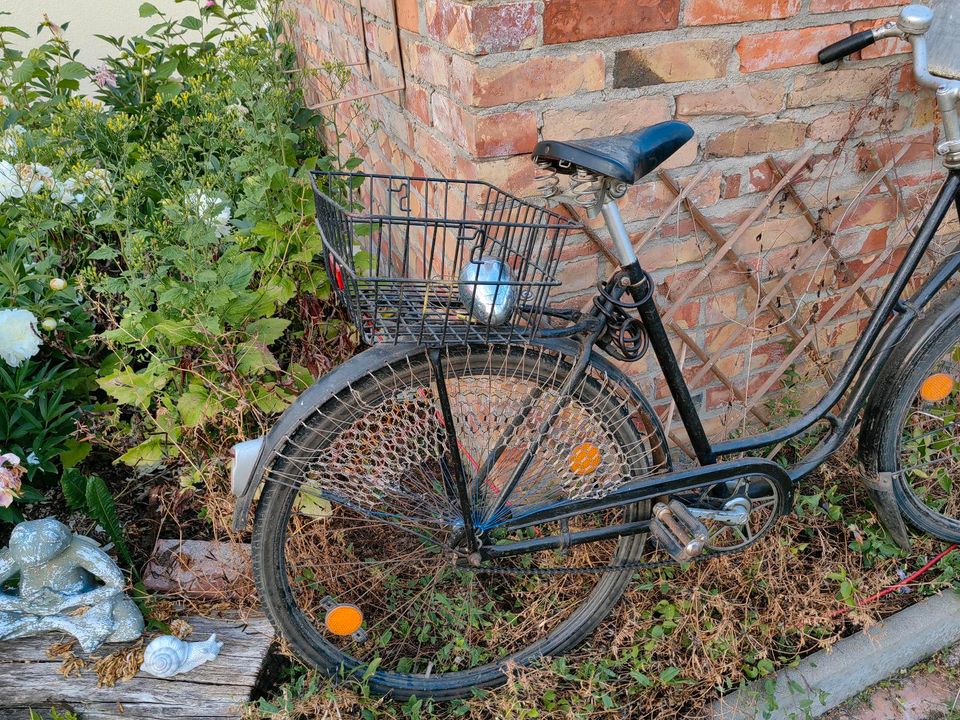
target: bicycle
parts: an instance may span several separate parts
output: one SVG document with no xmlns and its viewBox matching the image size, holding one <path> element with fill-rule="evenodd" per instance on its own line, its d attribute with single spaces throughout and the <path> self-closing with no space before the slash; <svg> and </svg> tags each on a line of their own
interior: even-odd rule
<svg viewBox="0 0 960 720">
<path fill-rule="evenodd" d="M 568 651 L 588 636 L 610 612 L 637 570 L 697 561 L 742 550 L 764 537 L 791 506 L 794 485 L 840 447 L 864 410 L 859 447 L 866 483 L 883 523 L 901 545 L 909 542 L 904 521 L 947 541 L 960 542 L 959 500 L 952 494 L 960 333 L 960 288 L 945 288 L 960 267 L 960 254 L 947 257 L 909 299 L 901 296 L 951 206 L 960 210 L 960 55 L 951 42 L 928 55 L 925 33 L 936 36 L 931 9 L 908 5 L 897 22 L 841 40 L 819 53 L 824 65 L 890 36 L 909 40 L 920 85 L 935 88 L 944 122 L 946 181 L 833 385 L 810 411 L 775 430 L 713 444 L 708 440 L 653 299 L 653 283 L 634 253 L 616 203 L 630 185 L 659 165 L 693 136 L 691 127 L 673 120 L 639 132 L 585 141 L 540 141 L 534 152 L 542 192 L 550 202 L 562 197 L 561 175 L 569 175 L 571 196 L 592 216 L 603 215 L 621 265 L 599 289 L 589 312 L 549 304 L 566 238 L 578 223 L 480 182 L 343 173 L 313 173 L 318 225 L 323 235 L 326 269 L 336 292 L 369 348 L 330 373 L 303 394 L 265 437 L 237 445 L 231 475 L 238 500 L 234 528 L 243 529 L 254 495 L 262 487 L 252 538 L 254 571 L 262 603 L 273 623 L 303 660 L 334 675 L 366 678 L 373 692 L 450 699 L 504 682 L 510 667 Z M 652 349 L 698 461 L 697 467 L 674 470 L 663 428 L 646 398 L 608 357 L 627 363 L 641 357 Z M 750 453 L 795 437 L 824 420 L 830 430 L 804 459 L 789 468 Z"/>
</svg>

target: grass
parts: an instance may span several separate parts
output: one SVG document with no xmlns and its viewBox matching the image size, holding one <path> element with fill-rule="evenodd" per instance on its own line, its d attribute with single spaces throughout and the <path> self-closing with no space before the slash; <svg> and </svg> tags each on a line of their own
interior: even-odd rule
<svg viewBox="0 0 960 720">
<path fill-rule="evenodd" d="M 913 571 L 941 546 L 927 537 L 915 536 L 913 552 L 906 556 L 887 538 L 866 503 L 849 459 L 829 463 L 802 488 L 795 502 L 796 513 L 782 520 L 769 536 L 741 554 L 691 566 L 639 574 L 614 613 L 600 627 L 589 642 L 567 655 L 530 668 L 516 668 L 508 685 L 464 701 L 438 704 L 421 698 L 402 703 L 372 696 L 362 682 L 335 683 L 291 661 L 283 684 L 275 694 L 250 705 L 248 718 L 404 718 L 429 720 L 477 718 L 700 718 L 707 703 L 744 683 L 765 676 L 940 589 L 951 586 L 960 565 L 960 554 L 950 555 L 907 593 L 892 593 L 873 605 L 837 613 Z"/>
</svg>

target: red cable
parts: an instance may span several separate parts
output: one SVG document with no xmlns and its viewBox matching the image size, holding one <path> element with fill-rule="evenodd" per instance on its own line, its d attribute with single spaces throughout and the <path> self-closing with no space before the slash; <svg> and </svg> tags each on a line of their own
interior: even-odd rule
<svg viewBox="0 0 960 720">
<path fill-rule="evenodd" d="M 953 544 L 938 554 L 921 568 L 912 574 L 897 583 L 887 587 L 873 595 L 858 601 L 855 606 L 846 606 L 839 609 L 830 616 L 832 617 L 843 614 L 853 609 L 863 607 L 872 603 L 884 596 L 893 592 L 907 585 L 915 580 L 925 573 L 945 557 L 958 548 L 958 544 Z"/>
</svg>

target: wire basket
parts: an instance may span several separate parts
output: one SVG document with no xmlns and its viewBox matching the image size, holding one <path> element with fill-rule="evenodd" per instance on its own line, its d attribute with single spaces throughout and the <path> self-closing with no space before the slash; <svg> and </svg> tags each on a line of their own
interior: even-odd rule
<svg viewBox="0 0 960 720">
<path fill-rule="evenodd" d="M 550 211 L 523 201 L 483 182 L 369 174 L 313 171 L 312 175 L 318 226 L 322 235 L 329 279 L 367 344 L 411 342 L 433 347 L 460 344 L 517 342 L 536 334 L 542 323 L 552 289 L 560 284 L 555 273 L 567 234 L 581 225 Z"/>
</svg>

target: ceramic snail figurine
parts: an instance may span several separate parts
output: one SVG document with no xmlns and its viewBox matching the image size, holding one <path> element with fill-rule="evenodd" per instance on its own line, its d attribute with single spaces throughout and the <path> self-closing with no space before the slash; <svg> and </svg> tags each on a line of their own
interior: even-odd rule
<svg viewBox="0 0 960 720">
<path fill-rule="evenodd" d="M 157 677 L 165 678 L 190 671 L 200 665 L 217 657 L 224 643 L 216 640 L 216 634 L 212 634 L 205 642 L 187 642 L 170 635 L 160 636 L 151 641 L 145 650 L 143 663 L 140 670 Z"/>
</svg>

